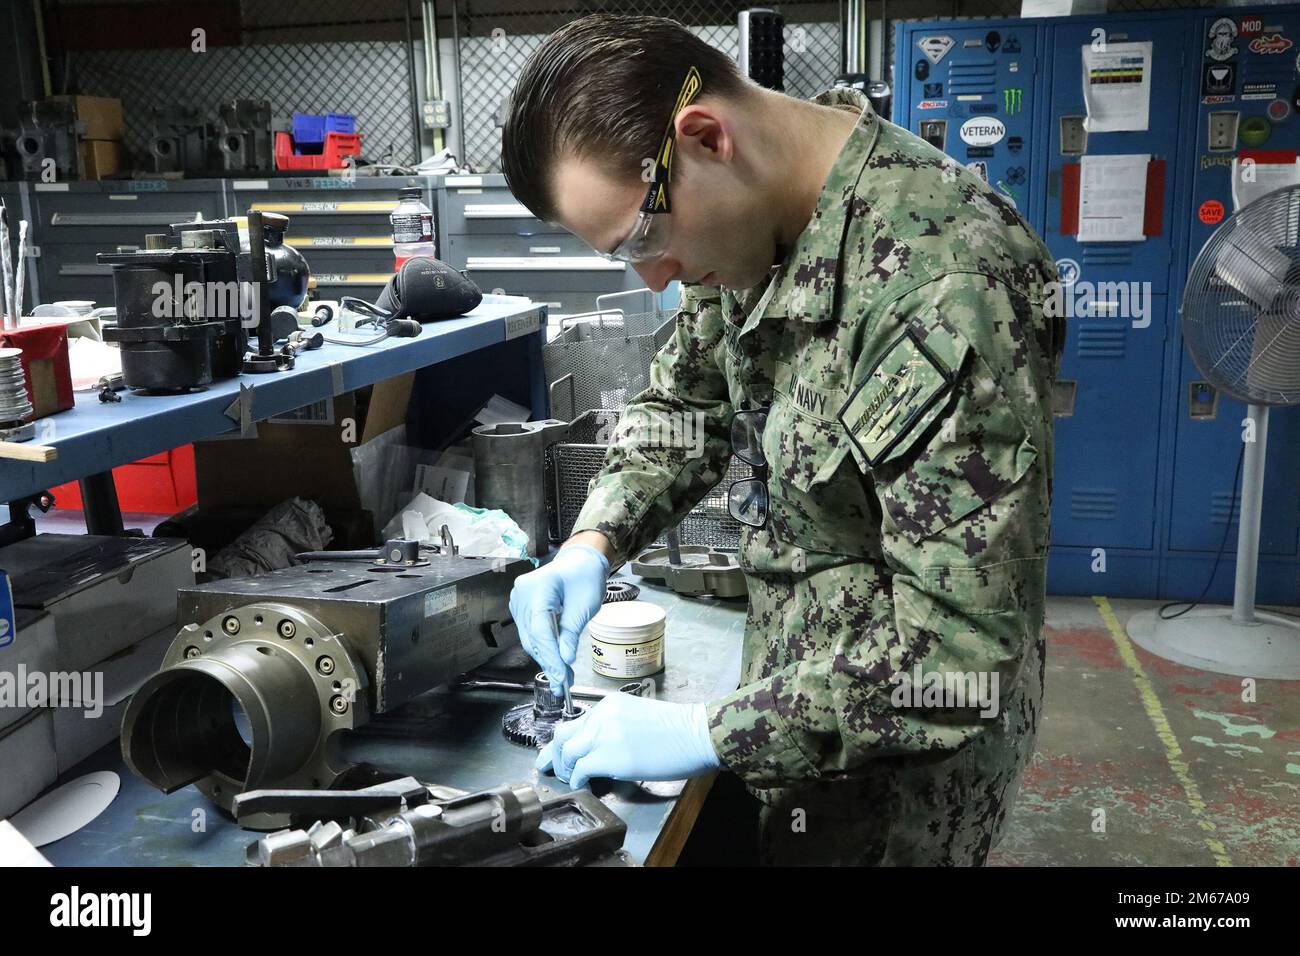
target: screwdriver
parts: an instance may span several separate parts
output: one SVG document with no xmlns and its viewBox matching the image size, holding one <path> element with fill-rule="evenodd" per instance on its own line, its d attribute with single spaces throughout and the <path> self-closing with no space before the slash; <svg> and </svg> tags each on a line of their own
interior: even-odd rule
<svg viewBox="0 0 1300 956">
<path fill-rule="evenodd" d="M 563 718 L 570 719 L 576 716 L 572 701 L 570 688 L 566 680 L 562 685 L 564 702 Z M 548 611 L 557 648 L 559 647 L 560 631 L 557 612 L 553 610 Z"/>
</svg>

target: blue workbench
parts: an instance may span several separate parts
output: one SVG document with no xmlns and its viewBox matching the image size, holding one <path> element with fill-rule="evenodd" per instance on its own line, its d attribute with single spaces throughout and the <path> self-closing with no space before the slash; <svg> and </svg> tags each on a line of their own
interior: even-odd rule
<svg viewBox="0 0 1300 956">
<path fill-rule="evenodd" d="M 371 346 L 355 347 L 327 343 L 317 350 L 300 353 L 294 368 L 284 372 L 240 375 L 184 395 L 146 395 L 124 390 L 121 403 L 100 403 L 96 393 L 77 393 L 75 408 L 37 421 L 36 444 L 54 446 L 58 455 L 52 462 L 36 463 L 0 459 L 0 502 L 7 502 L 195 441 L 240 431 L 241 409 L 236 403 L 242 398 L 248 406 L 244 421 L 256 422 L 376 382 L 450 360 L 524 335 L 531 336 L 530 347 L 538 372 L 533 377 L 531 408 L 547 408 L 539 365 L 546 306 L 516 297 L 485 295 L 482 305 L 464 317 L 424 325 L 419 337 L 388 339 Z"/>
<path fill-rule="evenodd" d="M 507 742 L 500 731 L 503 714 L 527 698 L 516 692 L 497 690 L 455 690 L 444 688 L 427 693 L 349 734 L 342 750 L 349 760 L 367 762 L 429 782 L 471 791 L 524 780 L 566 791 L 566 785 L 533 769 L 536 751 Z M 238 866 L 244 862 L 245 848 L 260 835 L 241 829 L 191 785 L 165 796 L 126 769 L 115 742 L 60 777 L 60 784 L 96 770 L 116 771 L 123 787 L 112 805 L 88 827 L 41 850 L 57 866 Z M 682 598 L 664 587 L 650 585 L 624 571 L 621 577 L 642 587 L 641 598 L 666 608 L 665 670 L 655 676 L 658 698 L 683 703 L 705 703 L 734 690 L 738 683 L 746 606 L 745 599 Z M 624 848 L 634 861 L 672 863 L 686 832 L 691 828 L 705 789 L 697 786 L 695 799 L 679 799 L 682 785 L 593 782 L 593 791 L 628 825 Z M 517 648 L 486 665 L 493 678 L 529 680 L 536 667 Z M 575 685 L 616 689 L 623 681 L 605 679 L 591 672 L 589 642 L 584 634 L 575 668 Z"/>
</svg>

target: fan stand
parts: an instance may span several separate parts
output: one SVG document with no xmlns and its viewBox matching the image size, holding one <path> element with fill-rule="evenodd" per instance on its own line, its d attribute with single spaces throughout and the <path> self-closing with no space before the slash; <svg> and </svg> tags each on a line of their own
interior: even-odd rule
<svg viewBox="0 0 1300 956">
<path fill-rule="evenodd" d="M 1205 671 L 1261 679 L 1300 680 L 1300 620 L 1255 609 L 1265 454 L 1267 441 L 1268 407 L 1248 405 L 1248 415 L 1255 425 L 1255 441 L 1248 443 L 1244 453 L 1233 607 L 1198 607 L 1170 620 L 1161 619 L 1157 608 L 1133 614 L 1127 625 L 1128 635 L 1135 643 L 1157 656 Z"/>
</svg>

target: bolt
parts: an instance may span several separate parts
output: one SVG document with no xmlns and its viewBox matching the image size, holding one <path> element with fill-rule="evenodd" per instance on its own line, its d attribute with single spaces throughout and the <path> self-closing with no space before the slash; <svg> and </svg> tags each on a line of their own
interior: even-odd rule
<svg viewBox="0 0 1300 956">
<path fill-rule="evenodd" d="M 223 630 L 227 633 L 233 635 L 238 633 L 240 629 L 240 623 L 237 617 L 232 615 L 226 617 L 222 623 Z"/>
<path fill-rule="evenodd" d="M 331 710 L 336 714 L 343 714 L 347 712 L 348 708 L 348 702 L 342 695 L 336 695 L 331 698 L 330 705 Z"/>
<path fill-rule="evenodd" d="M 283 638 L 288 639 L 293 638 L 296 632 L 296 627 L 293 621 L 285 619 L 279 622 L 278 627 L 278 632 Z"/>
<path fill-rule="evenodd" d="M 328 656 L 323 656 L 318 659 L 316 666 L 319 672 L 326 675 L 332 674 L 335 669 L 335 664 L 332 658 Z"/>
<path fill-rule="evenodd" d="M 196 646 L 191 645 L 186 647 L 184 653 L 184 658 L 191 659 L 201 656 L 201 650 Z"/>
</svg>

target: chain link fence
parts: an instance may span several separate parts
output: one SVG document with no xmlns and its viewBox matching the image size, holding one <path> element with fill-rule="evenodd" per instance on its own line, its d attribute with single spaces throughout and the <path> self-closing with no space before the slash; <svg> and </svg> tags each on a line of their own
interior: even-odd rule
<svg viewBox="0 0 1300 956">
<path fill-rule="evenodd" d="M 142 48 L 90 42 L 66 53 L 69 88 L 83 93 L 116 96 L 123 100 L 128 147 L 139 156 L 145 154 L 152 107 L 195 106 L 212 111 L 221 101 L 239 97 L 267 99 L 276 115 L 286 117 L 292 112 L 348 112 L 356 114 L 366 157 L 406 163 L 418 159 L 412 40 L 421 37 L 421 3 L 415 0 L 238 0 L 227 7 L 176 5 L 201 28 L 213 9 L 228 11 L 221 40 L 200 53 L 182 48 Z M 707 42 L 732 56 L 738 56 L 737 14 L 757 4 L 702 0 L 437 0 L 438 30 L 453 43 L 458 62 L 457 119 L 461 126 L 461 158 L 477 170 L 499 171 L 501 111 L 527 58 L 549 33 L 565 23 L 589 13 L 651 14 L 679 19 Z M 841 71 L 843 2 L 792 2 L 769 5 L 785 18 L 785 90 L 804 99 L 830 86 Z M 894 0 L 867 3 L 868 18 L 878 19 L 883 9 L 891 24 L 902 19 L 1013 17 L 1020 13 L 1020 0 Z M 131 10 L 141 0 L 57 0 L 54 30 L 102 9 Z M 1111 12 L 1169 9 L 1178 6 L 1216 6 L 1214 0 L 1110 0 Z M 885 59 L 892 61 L 892 29 Z"/>
<path fill-rule="evenodd" d="M 408 8 L 404 0 L 240 0 L 225 23 L 206 9 L 194 10 L 178 5 L 195 22 L 172 24 L 185 36 L 204 31 L 188 48 L 73 49 L 67 55 L 70 87 L 84 94 L 114 96 L 123 100 L 127 147 L 138 157 L 147 157 L 152 107 L 190 106 L 213 112 L 220 103 L 237 97 L 268 100 L 274 116 L 287 120 L 291 113 L 355 113 L 366 158 L 389 157 L 404 164 L 418 159 L 411 96 L 411 58 L 406 40 Z M 77 17 L 95 16 L 98 4 L 89 0 L 62 0 L 57 6 L 57 20 L 75 34 Z M 419 4 L 411 3 L 412 28 L 419 37 Z M 131 3 L 124 13 L 129 22 Z"/>
<path fill-rule="evenodd" d="M 739 53 L 737 17 L 742 10 L 753 8 L 755 3 L 727 3 L 720 0 L 640 2 L 569 2 L 539 11 L 505 11 L 471 0 L 456 0 L 454 31 L 460 59 L 460 86 L 464 160 L 480 171 L 499 171 L 502 109 L 528 57 L 548 34 L 567 22 L 592 13 L 665 16 L 680 21 L 708 43 L 735 58 Z M 782 14 L 785 21 L 785 92 L 805 99 L 831 86 L 841 67 L 840 3 L 790 3 L 766 5 Z"/>
</svg>

